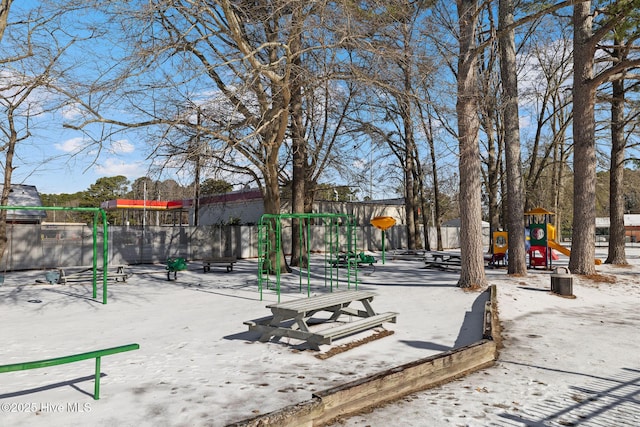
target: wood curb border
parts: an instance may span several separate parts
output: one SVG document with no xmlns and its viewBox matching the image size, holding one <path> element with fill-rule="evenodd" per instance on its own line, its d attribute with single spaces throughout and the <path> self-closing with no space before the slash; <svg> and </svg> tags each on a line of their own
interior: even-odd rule
<svg viewBox="0 0 640 427">
<path fill-rule="evenodd" d="M 489 295 L 485 305 L 483 321 L 483 339 L 470 345 L 411 362 L 350 382 L 313 394 L 312 399 L 265 414 L 228 425 L 228 427 L 265 427 L 269 426 L 288 427 L 316 427 L 326 425 L 337 418 L 353 415 L 372 407 L 396 400 L 409 394 L 435 387 L 493 365 L 498 356 L 499 326 L 497 304 L 496 285 L 491 285 L 485 290 Z"/>
</svg>

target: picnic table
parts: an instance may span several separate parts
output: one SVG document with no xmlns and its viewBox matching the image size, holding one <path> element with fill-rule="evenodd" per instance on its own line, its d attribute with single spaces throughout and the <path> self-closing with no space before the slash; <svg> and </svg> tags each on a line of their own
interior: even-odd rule
<svg viewBox="0 0 640 427">
<path fill-rule="evenodd" d="M 333 268 L 346 267 L 350 264 L 355 267 L 361 268 L 364 266 L 370 274 L 376 271 L 374 265 L 377 261 L 374 256 L 370 255 L 366 255 L 363 251 L 357 254 L 353 252 L 348 253 L 344 253 L 338 254 L 336 258 L 329 260 L 329 262 Z"/>
<path fill-rule="evenodd" d="M 319 350 L 319 344 L 331 344 L 332 340 L 350 335 L 379 326 L 386 322 L 396 323 L 397 312 L 389 312 L 377 314 L 372 307 L 371 302 L 376 294 L 370 291 L 349 290 L 338 291 L 290 301 L 267 305 L 272 312 L 270 316 L 244 322 L 248 326 L 250 331 L 256 331 L 261 333 L 260 342 L 267 342 L 274 336 L 276 341 L 283 337 L 293 338 L 305 341 L 315 350 Z M 311 319 L 317 322 L 331 324 L 328 328 L 311 331 L 310 324 Z M 321 320 L 313 316 L 320 312 L 329 312 L 329 317 Z M 350 321 L 344 322 L 337 322 L 345 314 Z M 350 305 L 355 302 L 361 303 L 361 310 Z M 359 319 L 352 320 L 353 316 Z"/>
<path fill-rule="evenodd" d="M 399 260 L 420 261 L 425 261 L 427 251 L 423 250 L 397 250 L 393 252 L 392 257 L 393 260 Z"/>
<path fill-rule="evenodd" d="M 69 267 L 57 267 L 58 276 L 56 282 L 59 284 L 67 284 L 67 282 L 93 280 L 93 266 L 71 266 Z M 117 265 L 111 266 L 107 269 L 107 279 L 117 281 L 121 280 L 126 283 L 128 276 L 124 269 L 124 265 Z M 98 277 L 102 277 L 102 269 L 98 267 L 97 272 Z"/>
<path fill-rule="evenodd" d="M 461 254 L 455 252 L 428 251 L 425 257 L 425 268 L 435 268 L 445 270 L 450 270 L 461 266 Z"/>
</svg>

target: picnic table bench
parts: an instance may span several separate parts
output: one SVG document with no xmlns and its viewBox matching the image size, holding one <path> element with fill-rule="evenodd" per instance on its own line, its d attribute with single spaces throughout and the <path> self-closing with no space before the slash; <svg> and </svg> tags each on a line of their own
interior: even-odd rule
<svg viewBox="0 0 640 427">
<path fill-rule="evenodd" d="M 435 251 L 427 251 L 425 258 L 425 268 L 435 268 L 444 270 L 448 270 L 453 269 L 453 267 L 461 267 L 461 255 L 458 253 Z"/>
<path fill-rule="evenodd" d="M 58 284 L 65 284 L 71 281 L 78 281 L 89 280 L 93 278 L 93 266 L 71 266 L 69 267 L 57 267 L 58 276 L 57 281 Z M 125 283 L 129 275 L 124 271 L 125 265 L 116 265 L 114 266 L 110 266 L 107 271 L 107 279 L 117 281 L 121 280 Z M 102 277 L 103 272 L 102 268 L 98 268 L 97 273 L 98 278 Z"/>
<path fill-rule="evenodd" d="M 229 272 L 233 271 L 233 265 L 237 262 L 237 258 L 234 256 L 232 257 L 223 257 L 207 258 L 202 260 L 203 266 L 203 270 L 205 273 L 211 271 L 211 264 L 221 264 L 226 265 L 226 271 Z"/>
<path fill-rule="evenodd" d="M 376 294 L 370 291 L 362 291 L 349 290 L 334 292 L 280 303 L 267 305 L 273 315 L 257 319 L 243 322 L 249 326 L 249 331 L 256 331 L 261 333 L 260 342 L 267 342 L 274 336 L 276 341 L 283 337 L 293 338 L 305 341 L 315 350 L 319 350 L 319 344 L 331 344 L 333 339 L 340 338 L 382 325 L 385 321 L 395 323 L 398 313 L 392 312 L 381 313 L 377 314 L 371 306 L 371 302 Z M 330 327 L 323 329 L 311 331 L 309 323 L 317 312 L 329 312 L 329 319 L 323 319 L 321 323 L 332 323 Z M 343 315 L 359 318 L 345 323 L 337 321 Z M 361 303 L 362 309 L 349 306 L 354 302 Z"/>
</svg>

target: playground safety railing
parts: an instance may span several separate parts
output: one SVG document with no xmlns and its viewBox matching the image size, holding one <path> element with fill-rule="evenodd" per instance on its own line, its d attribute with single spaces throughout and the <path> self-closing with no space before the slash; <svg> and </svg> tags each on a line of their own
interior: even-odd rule
<svg viewBox="0 0 640 427">
<path fill-rule="evenodd" d="M 95 358 L 95 369 L 94 400 L 99 400 L 100 386 L 100 375 L 101 357 L 105 356 L 139 349 L 139 344 L 130 344 L 121 346 L 100 350 L 43 360 L 4 365 L 0 365 L 0 373 L 26 370 L 46 367 L 70 363 Z"/>
</svg>

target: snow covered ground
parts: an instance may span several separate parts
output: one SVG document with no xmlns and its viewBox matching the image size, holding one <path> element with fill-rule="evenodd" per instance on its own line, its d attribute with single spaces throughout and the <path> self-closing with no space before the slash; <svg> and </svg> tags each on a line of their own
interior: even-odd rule
<svg viewBox="0 0 640 427">
<path fill-rule="evenodd" d="M 425 269 L 420 261 L 390 260 L 383 265 L 379 260 L 374 274 L 361 277 L 360 288 L 377 292 L 373 305 L 375 311 L 398 311 L 398 323 L 384 326 L 395 333 L 322 360 L 300 342 L 290 339 L 261 344 L 242 322 L 270 314 L 265 306 L 278 300 L 274 291 L 265 291 L 262 301 L 258 293 L 256 260 L 240 260 L 230 274 L 218 266 L 205 275 L 199 263 L 191 263 L 188 271 L 178 273 L 178 281 L 167 281 L 165 266 L 144 265 L 127 268 L 133 274 L 126 283 L 110 284 L 107 306 L 91 298 L 91 283 L 68 285 L 43 285 L 43 271 L 9 272 L 0 288 L 0 365 L 57 357 L 133 343 L 140 344 L 140 350 L 103 357 L 100 401 L 92 400 L 94 360 L 31 370 L 0 374 L 0 426 L 221 426 L 312 398 L 310 394 L 402 364 L 476 341 L 481 338 L 482 314 L 481 294 L 456 288 L 457 274 Z M 630 267 L 598 266 L 599 273 L 616 279 L 613 283 L 597 283 L 575 276 L 572 299 L 549 294 L 550 271 L 532 271 L 527 277 L 511 278 L 502 270 L 487 270 L 490 283 L 498 285 L 498 305 L 504 332 L 504 347 L 495 366 L 446 385 L 410 396 L 400 401 L 335 424 L 347 426 L 445 426 L 640 425 L 640 279 L 640 250 L 628 249 Z M 283 276 L 282 300 L 300 298 L 298 277 Z M 325 282 L 319 278 L 323 268 L 316 259 L 311 293 L 326 292 Z M 371 332 L 335 341 L 333 346 L 322 346 L 321 353 L 365 336 Z"/>
</svg>

